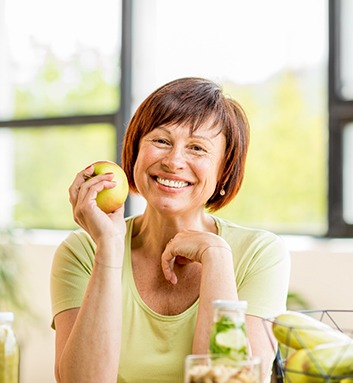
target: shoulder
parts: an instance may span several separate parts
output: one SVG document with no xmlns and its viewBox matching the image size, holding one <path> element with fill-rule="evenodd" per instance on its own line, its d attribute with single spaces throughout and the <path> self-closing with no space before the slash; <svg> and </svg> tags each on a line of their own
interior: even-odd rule
<svg viewBox="0 0 353 383">
<path fill-rule="evenodd" d="M 95 251 L 96 246 L 93 240 L 89 234 L 84 230 L 80 228 L 69 233 L 67 237 L 63 240 L 59 247 L 65 247 L 74 249 L 77 248 L 84 248 L 89 251 Z M 127 227 L 132 227 L 135 216 L 125 218 L 125 220 Z"/>
<path fill-rule="evenodd" d="M 56 253 L 58 253 L 62 256 L 63 255 L 74 255 L 75 257 L 79 257 L 83 255 L 88 256 L 93 259 L 94 254 L 96 249 L 96 246 L 92 238 L 86 231 L 81 228 L 71 231 L 63 241 L 59 245 L 56 250 Z M 132 228 L 135 216 L 125 218 L 126 225 L 128 230 Z"/>
<path fill-rule="evenodd" d="M 94 242 L 87 232 L 81 229 L 77 229 L 69 233 L 67 237 L 60 243 L 55 252 L 53 260 L 52 271 L 59 272 L 59 270 L 72 270 L 73 268 L 77 268 L 81 269 L 82 267 L 89 272 L 92 268 L 95 250 L 96 247 Z"/>
<path fill-rule="evenodd" d="M 85 250 L 90 253 L 95 251 L 95 245 L 93 240 L 88 233 L 81 229 L 77 229 L 69 233 L 67 237 L 62 241 L 57 250 L 57 252 L 71 252 L 75 253 L 77 251 L 81 250 Z"/>
<path fill-rule="evenodd" d="M 246 227 L 214 216 L 215 221 L 219 231 L 219 235 L 223 237 L 230 245 L 234 252 L 245 253 L 251 253 L 254 255 L 258 255 L 264 253 L 268 253 L 274 256 L 287 258 L 289 255 L 287 248 L 282 238 L 276 234 L 266 230 Z"/>
<path fill-rule="evenodd" d="M 213 216 L 219 231 L 219 235 L 223 237 L 229 237 L 233 238 L 236 237 L 238 241 L 247 241 L 252 240 L 250 241 L 256 240 L 273 242 L 271 241 L 282 241 L 279 236 L 269 231 L 262 229 L 252 228 L 244 226 L 239 225 L 233 222 L 220 218 L 216 216 Z"/>
</svg>

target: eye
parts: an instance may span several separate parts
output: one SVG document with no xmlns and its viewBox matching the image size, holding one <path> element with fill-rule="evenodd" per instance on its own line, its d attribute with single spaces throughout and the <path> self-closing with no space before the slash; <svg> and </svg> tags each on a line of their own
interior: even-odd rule
<svg viewBox="0 0 353 383">
<path fill-rule="evenodd" d="M 154 143 L 162 145 L 170 145 L 169 141 L 163 138 L 156 138 L 152 140 Z"/>
<path fill-rule="evenodd" d="M 203 147 L 199 145 L 192 145 L 191 148 L 193 151 L 198 152 L 206 152 L 206 149 Z"/>
</svg>

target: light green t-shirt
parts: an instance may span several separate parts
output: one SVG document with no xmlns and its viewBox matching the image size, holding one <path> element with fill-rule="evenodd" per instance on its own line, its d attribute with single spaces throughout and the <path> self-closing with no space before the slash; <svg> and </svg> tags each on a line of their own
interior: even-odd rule
<svg viewBox="0 0 353 383">
<path fill-rule="evenodd" d="M 118 383 L 183 383 L 184 359 L 191 352 L 198 307 L 198 300 L 183 313 L 173 316 L 163 316 L 152 311 L 141 299 L 134 283 L 131 261 L 131 238 L 134 217 L 126 219 L 127 227 L 124 261 L 122 278 L 123 300 L 122 349 L 120 360 Z M 234 264 L 234 269 L 239 298 L 248 302 L 247 314 L 262 317 L 273 317 L 286 309 L 286 300 L 288 289 L 290 266 L 290 255 L 279 237 L 266 231 L 244 228 L 214 216 L 218 230 L 218 234 L 226 240 L 232 248 Z M 79 230 L 72 233 L 57 249 L 52 266 L 51 285 L 52 313 L 53 317 L 63 310 L 81 306 L 86 287 L 92 271 L 95 247 L 94 243 L 86 232 Z"/>
</svg>

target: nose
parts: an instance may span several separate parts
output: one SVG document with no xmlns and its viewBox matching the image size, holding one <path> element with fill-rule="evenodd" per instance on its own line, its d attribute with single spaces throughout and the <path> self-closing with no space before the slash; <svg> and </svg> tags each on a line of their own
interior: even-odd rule
<svg viewBox="0 0 353 383">
<path fill-rule="evenodd" d="M 185 152 L 183 148 L 178 148 L 180 147 L 173 146 L 165 155 L 163 159 L 162 160 L 162 165 L 166 168 L 171 171 L 173 171 L 184 168 L 186 159 L 185 156 Z"/>
</svg>

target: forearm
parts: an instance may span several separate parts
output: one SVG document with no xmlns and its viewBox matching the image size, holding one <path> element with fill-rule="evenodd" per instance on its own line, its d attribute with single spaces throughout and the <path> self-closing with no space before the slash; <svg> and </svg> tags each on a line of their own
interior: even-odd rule
<svg viewBox="0 0 353 383">
<path fill-rule="evenodd" d="M 200 288 L 200 296 L 198 316 L 193 343 L 193 353 L 208 353 L 210 333 L 213 321 L 213 309 L 212 302 L 217 299 L 228 300 L 237 300 L 238 298 L 234 274 L 234 269 L 231 251 L 225 247 L 210 247 L 207 251 L 203 258 L 201 283 Z"/>
<path fill-rule="evenodd" d="M 257 356 L 261 357 L 262 381 L 265 382 L 270 374 L 275 356 L 274 345 L 276 345 L 276 340 L 272 334 L 272 330 L 270 325 L 261 318 L 253 316 L 247 315 L 246 318 L 246 322 L 248 335 L 253 356 Z M 267 328 L 266 330 L 265 325 Z"/>
<path fill-rule="evenodd" d="M 90 280 L 87 287 L 83 301 L 71 332 L 68 338 L 59 361 L 58 372 L 61 382 L 100 382 L 105 383 L 116 382 L 117 378 L 121 340 L 121 274 L 122 259 L 112 264 L 110 257 L 103 253 L 109 249 L 97 250 L 96 255 L 97 262 L 95 262 Z"/>
</svg>

